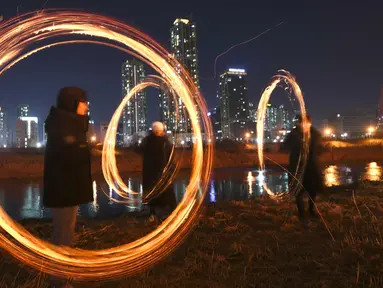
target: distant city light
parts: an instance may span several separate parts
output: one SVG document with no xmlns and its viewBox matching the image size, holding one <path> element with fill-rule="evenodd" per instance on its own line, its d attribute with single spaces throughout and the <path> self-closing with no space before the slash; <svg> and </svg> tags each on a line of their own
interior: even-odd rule
<svg viewBox="0 0 383 288">
<path fill-rule="evenodd" d="M 368 128 L 368 132 L 371 133 L 375 132 L 375 128 L 371 126 L 369 127 Z"/>
<path fill-rule="evenodd" d="M 41 148 L 42 146 L 42 144 L 41 143 L 37 143 L 36 146 L 37 148 Z"/>
<path fill-rule="evenodd" d="M 179 22 L 181 22 L 187 25 L 189 22 L 189 20 L 187 19 L 177 18 L 174 22 L 173 24 L 175 25 Z"/>
<path fill-rule="evenodd" d="M 330 136 L 332 134 L 332 130 L 328 128 L 327 129 L 326 128 L 324 132 L 326 136 Z"/>
<path fill-rule="evenodd" d="M 207 115 L 209 118 L 211 116 L 211 112 L 208 112 Z"/>
<path fill-rule="evenodd" d="M 247 139 L 251 137 L 251 134 L 247 132 L 245 135 L 245 136 Z"/>
<path fill-rule="evenodd" d="M 240 73 L 244 73 L 247 71 L 245 69 L 241 69 L 231 68 L 230 67 L 229 72 Z"/>
<path fill-rule="evenodd" d="M 96 136 L 92 136 L 91 138 L 91 142 L 95 142 L 96 140 Z"/>
</svg>

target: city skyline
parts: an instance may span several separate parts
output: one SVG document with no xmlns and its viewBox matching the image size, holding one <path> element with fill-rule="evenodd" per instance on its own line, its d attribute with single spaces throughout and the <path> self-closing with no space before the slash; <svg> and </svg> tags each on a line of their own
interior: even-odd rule
<svg viewBox="0 0 383 288">
<path fill-rule="evenodd" d="M 349 7 L 350 12 L 339 21 L 337 12 L 342 11 L 342 6 L 334 3 L 329 6 L 315 3 L 309 8 L 294 4 L 282 4 L 274 9 L 268 9 L 270 4 L 260 3 L 248 4 L 237 8 L 236 13 L 226 13 L 227 7 L 223 4 L 218 5 L 210 4 L 186 9 L 170 5 L 154 22 L 152 15 L 136 15 L 126 11 L 124 3 L 112 7 L 99 1 L 93 1 L 92 11 L 114 15 L 148 33 L 169 50 L 169 25 L 179 16 L 191 15 L 189 9 L 193 10 L 192 21 L 198 23 L 198 41 L 200 81 L 201 90 L 211 108 L 219 105 L 216 96 L 216 80 L 213 76 L 215 57 L 235 44 L 248 39 L 267 28 L 284 21 L 280 26 L 258 40 L 236 48 L 218 59 L 216 70 L 217 74 L 229 67 L 247 68 L 249 81 L 249 100 L 257 105 L 257 101 L 261 92 L 278 69 L 285 68 L 294 74 L 304 93 L 307 106 L 318 127 L 331 114 L 339 113 L 343 114 L 351 107 L 364 106 L 375 111 L 377 104 L 380 90 L 383 85 L 379 75 L 382 67 L 379 55 L 382 40 L 367 36 L 373 31 L 378 32 L 381 28 L 379 15 L 370 6 L 359 23 L 344 20 L 360 14 L 362 8 Z M 115 76 L 121 72 L 114 68 L 122 62 L 120 57 L 126 58 L 126 54 L 121 55 L 116 52 L 99 47 L 78 45 L 51 49 L 41 54 L 37 54 L 8 71 L 0 80 L 3 98 L 0 99 L 0 104 L 8 113 L 8 122 L 14 127 L 15 107 L 20 103 L 30 103 L 36 110 L 35 115 L 44 121 L 50 105 L 54 105 L 56 92 L 63 86 L 75 84 L 89 91 L 90 100 L 94 103 L 94 116 L 96 124 L 109 119 L 120 100 L 119 78 Z M 14 6 L 7 3 L 2 6 L 6 21 L 16 13 Z M 21 9 L 21 13 L 42 6 L 36 1 L 31 1 Z M 88 8 L 82 1 L 66 1 L 64 6 Z M 148 110 L 158 109 L 157 102 L 153 100 L 148 103 Z M 49 7 L 62 7 L 64 2 L 59 0 Z M 25 84 L 13 86 L 7 83 L 14 83 L 13 78 Z M 40 79 L 47 79 L 43 89 L 39 83 Z M 344 31 L 353 31 L 352 38 Z M 133 4 L 139 11 L 141 3 Z M 258 17 L 250 17 L 256 12 Z M 305 15 L 296 18 L 292 15 Z M 291 45 L 298 42 L 302 45 Z M 99 57 L 101 53 L 106 57 Z M 36 70 L 36 64 L 40 69 Z"/>
</svg>

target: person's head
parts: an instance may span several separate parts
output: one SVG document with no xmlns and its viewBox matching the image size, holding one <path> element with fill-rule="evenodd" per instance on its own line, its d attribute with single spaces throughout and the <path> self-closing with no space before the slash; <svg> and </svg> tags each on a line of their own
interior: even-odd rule
<svg viewBox="0 0 383 288">
<path fill-rule="evenodd" d="M 63 87 L 59 92 L 57 99 L 57 108 L 73 113 L 80 115 L 86 115 L 89 109 L 88 104 L 88 100 L 86 92 L 82 89 L 77 87 Z"/>
<path fill-rule="evenodd" d="M 303 120 L 301 115 L 297 115 L 296 118 L 296 120 L 297 124 L 301 126 L 301 128 L 303 124 Z M 307 123 L 306 124 L 309 128 L 312 124 L 312 120 L 311 116 L 306 114 Z"/>
<path fill-rule="evenodd" d="M 154 135 L 159 136 L 164 136 L 165 134 L 165 127 L 163 123 L 161 122 L 154 122 L 152 125 L 152 131 Z"/>
</svg>

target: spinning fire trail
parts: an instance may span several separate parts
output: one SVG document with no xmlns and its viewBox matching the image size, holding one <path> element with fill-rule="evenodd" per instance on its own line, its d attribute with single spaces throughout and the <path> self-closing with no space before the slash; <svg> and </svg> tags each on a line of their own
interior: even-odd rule
<svg viewBox="0 0 383 288">
<path fill-rule="evenodd" d="M 271 83 L 264 91 L 259 102 L 257 114 L 257 138 L 258 154 L 260 170 L 263 171 L 265 167 L 263 151 L 264 135 L 264 129 L 267 106 L 272 93 L 277 86 L 282 82 L 287 82 L 291 87 L 299 103 L 302 117 L 303 127 L 303 147 L 298 163 L 293 180 L 289 187 L 289 193 L 294 194 L 302 187 L 301 181 L 306 163 L 306 161 L 309 150 L 310 130 L 308 124 L 305 105 L 302 92 L 294 77 L 288 72 L 284 70 L 279 70 L 280 74 L 274 76 Z M 269 188 L 265 182 L 263 186 L 265 190 L 271 198 L 279 198 L 285 195 L 287 193 L 282 193 L 276 194 Z"/>
<path fill-rule="evenodd" d="M 179 67 L 175 68 L 179 63 L 162 47 L 146 35 L 127 25 L 103 16 L 80 12 L 45 10 L 44 13 L 29 13 L 0 24 L 0 75 L 17 63 L 36 52 L 58 45 L 86 42 L 111 46 L 127 52 L 143 60 L 160 74 L 164 83 L 171 87 L 183 102 L 191 120 L 195 141 L 193 147 L 191 176 L 182 201 L 175 210 L 156 230 L 133 242 L 114 248 L 93 251 L 58 247 L 36 238 L 9 217 L 0 206 L 0 226 L 8 235 L 0 233 L 0 246 L 22 262 L 41 271 L 60 277 L 68 277 L 78 281 L 105 280 L 131 275 L 148 268 L 170 253 L 181 243 L 193 226 L 199 213 L 207 188 L 211 172 L 213 155 L 213 145 L 208 145 L 204 149 L 202 143 L 202 128 L 208 139 L 212 139 L 212 129 L 207 114 L 207 106 L 189 74 L 183 69 L 178 73 Z M 106 180 L 111 184 L 120 179 L 115 168 L 114 147 L 112 143 L 115 131 L 109 130 L 106 140 L 103 157 L 103 170 Z M 120 182 L 115 188 L 128 199 L 135 194 Z M 98 40 L 81 39 L 68 41 L 59 41 L 57 37 L 70 35 L 87 38 L 92 37 Z M 153 79 L 149 79 L 133 89 L 137 90 L 157 85 Z M 120 105 L 112 119 L 111 128 L 118 117 Z M 53 40 L 52 44 L 42 44 L 47 40 Z M 32 50 L 31 45 L 40 47 Z M 122 101 L 128 101 L 130 94 Z"/>
</svg>

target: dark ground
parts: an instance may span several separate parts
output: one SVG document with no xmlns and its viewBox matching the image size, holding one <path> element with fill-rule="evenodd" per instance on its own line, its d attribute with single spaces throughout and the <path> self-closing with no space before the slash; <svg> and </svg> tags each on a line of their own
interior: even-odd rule
<svg viewBox="0 0 383 288">
<path fill-rule="evenodd" d="M 75 284 L 74 287 L 307 287 L 383 287 L 383 237 L 383 187 L 366 184 L 355 192 L 355 202 L 351 192 L 339 191 L 330 203 L 327 196 L 318 202 L 318 206 L 335 240 L 334 242 L 321 220 L 310 220 L 303 224 L 298 221 L 293 203 L 277 203 L 268 199 L 259 199 L 246 202 L 229 202 L 219 203 L 214 207 L 208 207 L 197 226 L 183 245 L 168 259 L 164 260 L 148 271 L 134 277 L 111 283 Z M 101 221 L 80 219 L 77 226 L 78 248 L 99 249 L 126 243 L 137 238 L 154 229 L 155 224 L 148 223 L 144 217 L 135 218 L 127 215 L 118 219 Z M 3 258 L 0 264 L 0 287 L 48 287 L 47 276 L 23 267 L 2 251 Z M 49 239 L 51 234 L 51 224 L 46 221 L 27 221 L 22 224 L 42 238 Z"/>
</svg>

